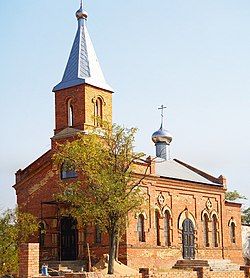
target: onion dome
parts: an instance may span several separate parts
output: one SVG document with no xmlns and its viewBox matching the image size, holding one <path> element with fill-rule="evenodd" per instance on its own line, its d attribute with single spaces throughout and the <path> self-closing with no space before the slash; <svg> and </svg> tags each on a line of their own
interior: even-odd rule
<svg viewBox="0 0 250 278">
<path fill-rule="evenodd" d="M 81 19 L 87 19 L 88 15 L 88 14 L 84 9 L 83 11 L 82 7 L 76 12 L 76 16 L 78 20 Z"/>
<path fill-rule="evenodd" d="M 152 137 L 152 141 L 155 143 L 166 143 L 168 145 L 170 144 L 173 138 L 169 131 L 164 129 L 163 130 L 162 124 L 160 128 L 160 129 L 153 133 Z"/>
</svg>

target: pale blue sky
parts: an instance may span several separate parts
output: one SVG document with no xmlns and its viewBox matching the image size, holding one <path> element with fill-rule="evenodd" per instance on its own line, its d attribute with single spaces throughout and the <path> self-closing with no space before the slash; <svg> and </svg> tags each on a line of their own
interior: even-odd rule
<svg viewBox="0 0 250 278">
<path fill-rule="evenodd" d="M 92 1 L 86 0 L 85 4 L 89 15 L 88 28 L 105 75 L 115 90 L 113 106 L 114 122 L 139 128 L 136 144 L 138 149 L 150 154 L 154 154 L 154 146 L 150 139 L 153 132 L 159 127 L 160 117 L 157 107 L 162 104 L 168 106 L 166 127 L 170 130 L 174 137 L 171 148 L 172 157 L 180 159 L 217 176 L 223 173 L 228 179 L 229 188 L 238 190 L 250 198 L 250 27 L 250 0 L 243 0 L 181 0 L 143 0 L 112 0 Z M 75 33 L 77 24 L 74 14 L 79 5 L 79 0 L 21 0 L 0 0 L 0 104 L 1 131 L 0 158 L 0 208 L 15 206 L 15 193 L 11 187 L 14 183 L 14 174 L 19 168 L 23 168 L 49 149 L 54 126 L 54 96 L 51 89 L 61 80 Z"/>
</svg>

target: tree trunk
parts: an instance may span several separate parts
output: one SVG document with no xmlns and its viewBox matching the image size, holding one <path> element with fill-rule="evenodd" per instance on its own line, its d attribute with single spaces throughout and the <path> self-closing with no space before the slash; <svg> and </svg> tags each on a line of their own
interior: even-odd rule
<svg viewBox="0 0 250 278">
<path fill-rule="evenodd" d="M 114 263 L 116 256 L 116 250 L 118 235 L 118 231 L 116 227 L 115 226 L 117 225 L 114 225 L 111 229 L 109 233 L 109 255 L 108 270 L 108 274 L 113 274 L 114 272 Z"/>
</svg>

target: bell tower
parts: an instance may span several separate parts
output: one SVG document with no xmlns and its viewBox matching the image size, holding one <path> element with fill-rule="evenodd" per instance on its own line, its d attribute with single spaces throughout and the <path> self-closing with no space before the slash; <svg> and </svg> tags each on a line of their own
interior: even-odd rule
<svg viewBox="0 0 250 278">
<path fill-rule="evenodd" d="M 97 118 L 101 118 L 105 121 L 112 122 L 112 96 L 113 90 L 108 84 L 105 79 L 88 32 L 86 24 L 88 16 L 87 12 L 83 9 L 83 5 L 81 0 L 80 9 L 76 12 L 76 16 L 78 23 L 77 31 L 70 54 L 63 76 L 62 81 L 53 88 L 53 92 L 55 93 L 55 135 L 66 129 L 85 131 L 99 125 L 98 124 Z"/>
</svg>

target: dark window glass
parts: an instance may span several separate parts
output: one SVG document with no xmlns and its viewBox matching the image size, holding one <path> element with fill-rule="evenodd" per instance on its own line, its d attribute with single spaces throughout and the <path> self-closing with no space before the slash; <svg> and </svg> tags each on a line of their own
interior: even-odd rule
<svg viewBox="0 0 250 278">
<path fill-rule="evenodd" d="M 209 247 L 209 238 L 208 223 L 209 220 L 207 214 L 205 214 L 203 220 L 203 229 L 204 241 L 204 245 L 207 247 Z"/>
<path fill-rule="evenodd" d="M 218 223 L 216 215 L 213 215 L 212 220 L 212 239 L 213 245 L 214 247 L 218 247 L 218 236 L 217 221 Z"/>
<path fill-rule="evenodd" d="M 170 213 L 167 211 L 165 211 L 164 220 L 164 232 L 165 246 L 171 246 L 170 231 Z"/>
<path fill-rule="evenodd" d="M 103 117 L 103 108 L 102 99 L 98 97 L 95 104 L 95 110 L 96 124 L 97 126 L 101 126 L 101 122 Z"/>
<path fill-rule="evenodd" d="M 138 217 L 138 227 L 137 227 L 139 239 L 140 242 L 145 242 L 145 230 L 144 217 L 141 213 Z"/>
<path fill-rule="evenodd" d="M 77 176 L 77 174 L 74 168 L 67 163 L 63 163 L 61 167 L 61 179 L 63 179 L 76 178 Z"/>
<path fill-rule="evenodd" d="M 232 243 L 236 243 L 236 238 L 235 229 L 236 227 L 234 222 L 232 222 L 230 226 L 230 235 L 231 241 Z"/>
<path fill-rule="evenodd" d="M 98 225 L 96 225 L 95 228 L 95 243 L 100 244 L 102 240 L 102 233 Z"/>
<path fill-rule="evenodd" d="M 155 220 L 156 236 L 157 246 L 160 246 L 161 245 L 160 238 L 160 215 L 158 210 L 155 210 Z"/>
</svg>

